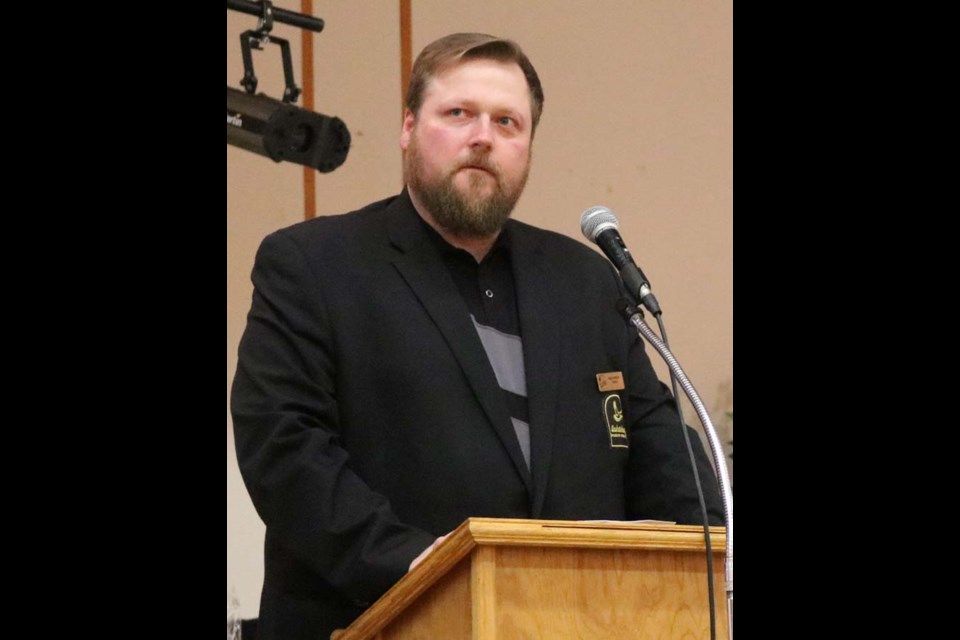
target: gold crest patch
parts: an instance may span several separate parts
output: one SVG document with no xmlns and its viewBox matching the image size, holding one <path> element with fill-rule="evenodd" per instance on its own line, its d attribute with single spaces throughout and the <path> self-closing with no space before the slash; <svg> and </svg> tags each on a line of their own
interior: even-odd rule
<svg viewBox="0 0 960 640">
<path fill-rule="evenodd" d="M 610 446 L 618 448 L 628 448 L 629 444 L 625 425 L 623 405 L 619 394 L 610 394 L 604 397 L 603 406 L 604 417 L 610 438 Z"/>
</svg>

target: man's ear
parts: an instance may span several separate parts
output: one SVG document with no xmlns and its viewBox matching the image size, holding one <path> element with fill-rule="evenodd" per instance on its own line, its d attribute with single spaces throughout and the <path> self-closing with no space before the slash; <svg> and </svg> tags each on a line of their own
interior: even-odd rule
<svg viewBox="0 0 960 640">
<path fill-rule="evenodd" d="M 408 148 L 415 122 L 415 116 L 409 109 L 405 109 L 400 142 L 401 149 L 405 151 Z"/>
</svg>

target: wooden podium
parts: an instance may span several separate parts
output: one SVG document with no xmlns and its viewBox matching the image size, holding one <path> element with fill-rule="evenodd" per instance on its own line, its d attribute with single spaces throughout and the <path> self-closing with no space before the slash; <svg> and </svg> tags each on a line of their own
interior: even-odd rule
<svg viewBox="0 0 960 640">
<path fill-rule="evenodd" d="M 478 640 L 638 638 L 648 639 L 709 638 L 709 604 L 703 527 L 656 523 L 634 523 L 470 518 L 454 531 L 427 559 L 390 589 L 346 630 L 333 633 L 335 640 Z M 725 541 L 724 527 L 711 527 L 718 639 L 727 637 L 723 560 Z"/>
</svg>

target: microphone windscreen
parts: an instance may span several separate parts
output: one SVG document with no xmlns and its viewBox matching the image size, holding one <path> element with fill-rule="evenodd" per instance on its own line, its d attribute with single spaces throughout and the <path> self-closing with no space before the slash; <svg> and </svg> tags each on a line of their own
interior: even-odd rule
<svg viewBox="0 0 960 640">
<path fill-rule="evenodd" d="M 616 218 L 610 209 L 604 206 L 595 206 L 584 211 L 581 217 L 581 230 L 585 237 L 592 242 L 596 242 L 597 235 L 608 228 L 618 230 L 618 223 Z"/>
</svg>

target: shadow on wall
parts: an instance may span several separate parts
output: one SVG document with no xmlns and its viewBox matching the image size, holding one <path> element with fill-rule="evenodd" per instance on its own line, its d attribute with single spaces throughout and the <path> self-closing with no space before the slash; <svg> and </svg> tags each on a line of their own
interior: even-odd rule
<svg viewBox="0 0 960 640">
<path fill-rule="evenodd" d="M 717 430 L 717 434 L 723 444 L 732 489 L 733 481 L 733 382 L 731 377 L 719 385 L 711 417 Z"/>
</svg>

